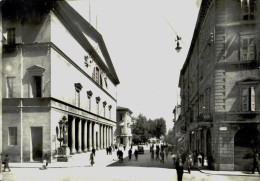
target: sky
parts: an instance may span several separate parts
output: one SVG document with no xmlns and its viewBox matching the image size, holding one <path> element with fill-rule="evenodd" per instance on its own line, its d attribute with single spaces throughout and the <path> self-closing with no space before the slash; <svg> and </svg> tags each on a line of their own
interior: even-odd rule
<svg viewBox="0 0 260 181">
<path fill-rule="evenodd" d="M 89 0 L 81 0 L 75 1 L 71 0 L 71 5 L 77 8 L 80 12 L 102 35 L 120 81 L 120 83 L 117 87 L 117 100 L 118 106 L 128 107 L 133 112 L 132 116 L 137 116 L 141 113 L 149 119 L 154 119 L 163 117 L 166 120 L 167 130 L 173 127 L 173 110 L 177 102 L 179 74 L 187 55 L 194 30 L 201 0 Z M 175 50 L 176 44 L 176 33 L 183 39 L 180 43 L 182 49 L 178 54 Z"/>
</svg>

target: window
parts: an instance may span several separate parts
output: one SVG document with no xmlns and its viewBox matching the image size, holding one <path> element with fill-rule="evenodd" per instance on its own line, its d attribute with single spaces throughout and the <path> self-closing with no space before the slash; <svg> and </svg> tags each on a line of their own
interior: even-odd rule
<svg viewBox="0 0 260 181">
<path fill-rule="evenodd" d="M 106 108 L 107 102 L 105 100 L 103 103 L 103 112 L 104 110 L 103 114 L 105 115 L 103 115 L 105 118 L 106 114 Z"/>
<path fill-rule="evenodd" d="M 92 91 L 87 91 L 88 105 L 87 103 L 88 107 L 88 111 L 91 111 L 91 98 L 93 94 Z"/>
<path fill-rule="evenodd" d="M 10 28 L 8 29 L 7 30 L 7 44 L 15 44 L 15 28 Z"/>
<path fill-rule="evenodd" d="M 9 145 L 17 145 L 17 127 L 9 127 L 8 130 L 9 140 L 8 141 Z"/>
<path fill-rule="evenodd" d="M 76 90 L 75 95 L 76 93 L 75 98 L 75 102 L 76 106 L 80 107 L 80 91 L 78 90 Z"/>
<path fill-rule="evenodd" d="M 96 97 L 96 112 L 98 116 L 99 114 L 99 103 L 101 99 L 100 97 Z"/>
<path fill-rule="evenodd" d="M 104 80 L 106 88 L 108 88 L 107 79 L 107 77 L 105 77 Z"/>
<path fill-rule="evenodd" d="M 244 61 L 248 61 L 255 60 L 256 58 L 256 48 L 255 37 L 253 36 L 242 36 L 241 39 L 241 51 L 240 60 Z"/>
<path fill-rule="evenodd" d="M 110 105 L 108 106 L 109 110 L 109 119 L 111 119 L 111 113 L 112 105 Z"/>
<path fill-rule="evenodd" d="M 80 107 L 80 92 L 82 88 L 82 85 L 80 83 L 76 83 L 74 84 L 75 88 L 75 106 Z"/>
<path fill-rule="evenodd" d="M 99 68 L 96 67 L 95 75 L 96 73 L 95 78 L 96 82 L 99 83 Z"/>
<path fill-rule="evenodd" d="M 13 82 L 15 77 L 7 77 L 7 82 L 6 89 L 7 87 L 6 96 L 8 98 L 13 98 Z"/>
<path fill-rule="evenodd" d="M 256 0 L 241 0 L 242 16 L 243 20 L 253 20 L 255 19 L 256 9 L 257 5 L 256 7 Z"/>
<path fill-rule="evenodd" d="M 32 76 L 32 93 L 34 98 L 38 97 L 42 97 L 42 77 L 40 76 Z"/>
<path fill-rule="evenodd" d="M 242 88 L 242 111 L 255 111 L 255 87 L 251 86 L 253 87 L 246 87 Z"/>
</svg>

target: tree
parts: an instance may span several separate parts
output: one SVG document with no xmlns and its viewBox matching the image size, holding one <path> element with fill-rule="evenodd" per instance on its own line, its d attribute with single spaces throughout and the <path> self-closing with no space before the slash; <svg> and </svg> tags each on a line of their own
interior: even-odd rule
<svg viewBox="0 0 260 181">
<path fill-rule="evenodd" d="M 168 144 L 174 145 L 175 141 L 175 136 L 174 129 L 173 129 L 169 131 L 167 135 L 165 135 L 164 139 L 164 143 L 165 142 Z"/>
<path fill-rule="evenodd" d="M 154 136 L 158 139 L 162 136 L 165 135 L 166 131 L 166 121 L 162 118 L 157 118 L 159 119 L 155 119 L 154 122 L 155 126 L 154 130 L 155 130 Z"/>
<path fill-rule="evenodd" d="M 143 142 L 143 143 L 147 142 L 148 138 L 149 140 L 149 135 L 147 129 L 147 119 L 144 115 L 140 114 L 139 115 L 137 118 L 133 118 L 134 122 L 134 124 L 132 126 L 133 142 L 138 144 L 139 143 Z"/>
</svg>

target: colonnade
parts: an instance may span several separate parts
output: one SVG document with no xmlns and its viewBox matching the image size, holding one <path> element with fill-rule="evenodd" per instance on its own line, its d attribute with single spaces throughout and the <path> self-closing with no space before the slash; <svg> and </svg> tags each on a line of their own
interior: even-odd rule
<svg viewBox="0 0 260 181">
<path fill-rule="evenodd" d="M 71 119 L 69 119 L 68 134 L 68 145 L 70 149 L 70 154 L 85 152 L 92 150 L 93 147 L 97 150 L 101 149 L 105 149 L 107 147 L 112 146 L 113 142 L 113 126 L 102 123 L 99 123 L 75 117 L 71 117 Z"/>
</svg>

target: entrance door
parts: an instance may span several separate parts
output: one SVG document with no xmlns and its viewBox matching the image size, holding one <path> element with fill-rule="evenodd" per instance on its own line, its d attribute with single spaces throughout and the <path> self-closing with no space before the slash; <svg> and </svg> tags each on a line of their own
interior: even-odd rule
<svg viewBox="0 0 260 181">
<path fill-rule="evenodd" d="M 42 159 L 42 141 L 43 143 L 42 138 L 43 140 L 42 135 L 42 127 L 31 127 L 31 138 L 32 144 L 31 142 L 32 148 L 32 160 L 35 161 L 41 161 Z"/>
</svg>

